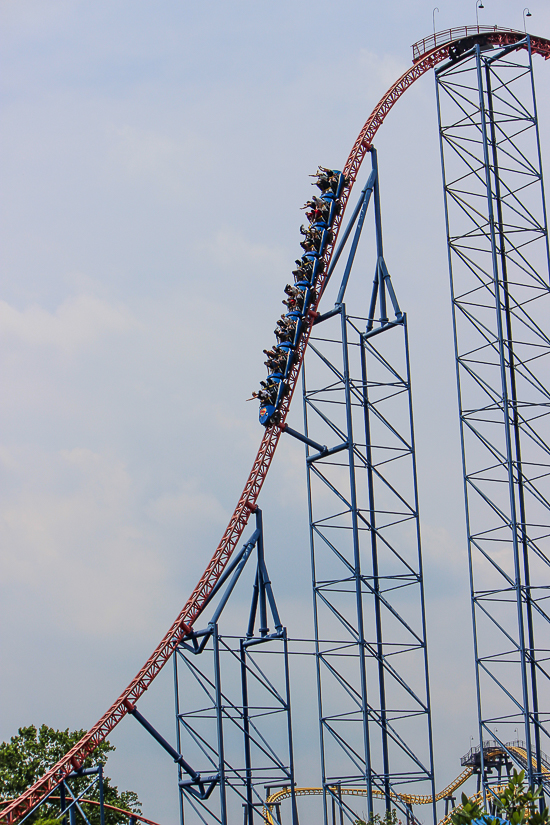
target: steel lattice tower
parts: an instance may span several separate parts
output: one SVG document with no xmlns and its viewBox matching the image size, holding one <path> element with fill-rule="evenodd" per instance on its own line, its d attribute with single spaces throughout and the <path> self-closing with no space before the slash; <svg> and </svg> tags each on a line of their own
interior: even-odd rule
<svg viewBox="0 0 550 825">
<path fill-rule="evenodd" d="M 222 594 L 205 629 L 189 633 L 174 653 L 174 676 L 177 750 L 171 755 L 185 754 L 185 761 L 179 760 L 180 822 L 184 822 L 184 799 L 187 812 L 194 811 L 196 818 L 206 825 L 227 825 L 231 822 L 244 821 L 245 825 L 264 822 L 264 799 L 268 788 L 287 786 L 291 797 L 291 808 L 287 822 L 298 825 L 298 816 L 296 807 L 290 699 L 289 655 L 287 633 L 281 622 L 265 561 L 261 510 L 256 509 L 256 530 L 237 555 L 217 592 Z M 245 632 L 239 638 L 223 632 L 223 612 L 253 552 L 256 560 L 251 607 Z M 276 809 L 270 815 L 271 825 L 280 825 L 279 813 Z"/>
<path fill-rule="evenodd" d="M 355 231 L 334 309 L 318 318 L 310 340 L 303 377 L 305 434 L 322 449 L 308 446 L 307 463 L 323 790 L 325 794 L 325 821 L 335 821 L 335 808 L 348 820 L 354 821 L 346 799 L 350 789 L 358 786 L 367 787 L 369 815 L 377 798 L 383 797 L 386 809 L 398 807 L 410 818 L 412 809 L 394 794 L 434 794 L 433 760 L 413 423 L 406 317 L 400 310 L 384 260 L 376 153 L 372 150 L 373 169 L 344 237 L 344 244 L 355 224 Z M 376 243 L 375 275 L 370 305 L 362 319 L 351 315 L 343 302 L 369 202 L 373 193 Z"/>
<path fill-rule="evenodd" d="M 550 458 L 550 339 L 547 332 L 550 313 L 548 237 L 529 36 L 523 41 L 504 48 L 471 48 L 460 60 L 444 64 L 436 74 L 453 311 L 468 538 L 478 704 L 480 748 L 476 749 L 485 790 L 499 779 L 486 773 L 491 766 L 491 744 L 503 748 L 513 762 L 526 768 L 529 783 L 539 784 L 543 778 L 544 747 L 548 750 L 550 693 L 549 644 L 550 555 L 548 549 Z"/>
</svg>

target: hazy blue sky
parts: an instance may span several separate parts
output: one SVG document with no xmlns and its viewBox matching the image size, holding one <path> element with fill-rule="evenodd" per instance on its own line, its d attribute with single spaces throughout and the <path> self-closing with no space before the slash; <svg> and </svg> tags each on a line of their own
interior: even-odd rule
<svg viewBox="0 0 550 825">
<path fill-rule="evenodd" d="M 1 415 L 1 584 L 2 706 L 0 738 L 8 738 L 21 725 L 44 722 L 59 727 L 90 727 L 134 675 L 180 609 L 216 545 L 239 496 L 261 436 L 255 405 L 245 402 L 263 374 L 262 348 L 268 344 L 299 239 L 300 207 L 310 191 L 308 175 L 320 164 L 340 167 L 375 102 L 411 62 L 410 44 L 431 32 L 433 4 L 420 0 L 281 0 L 276 4 L 258 0 L 0 0 L 2 43 L 2 284 L 0 298 Z M 386 257 L 410 326 L 439 788 L 459 772 L 459 760 L 475 734 L 469 608 L 448 287 L 433 77 L 427 74 L 396 106 L 377 137 L 384 211 Z M 305 475 L 300 444 L 282 442 L 262 496 L 271 573 L 284 611 L 305 634 L 309 607 Z M 127 719 L 112 736 L 119 748 L 109 771 L 117 783 L 140 792 L 145 815 L 164 823 L 175 822 L 176 799 L 173 764 Z M 544 162 L 550 163 L 550 67 L 535 59 Z M 522 28 L 523 1 L 486 0 L 479 22 Z M 167 735 L 173 730 L 169 672 L 143 701 Z M 438 0 L 437 28 L 475 23 L 475 0 Z M 546 0 L 531 0 L 530 30 L 550 37 L 550 11 Z M 289 563 L 304 576 L 287 577 Z M 300 425 L 299 402 L 291 418 Z"/>
</svg>

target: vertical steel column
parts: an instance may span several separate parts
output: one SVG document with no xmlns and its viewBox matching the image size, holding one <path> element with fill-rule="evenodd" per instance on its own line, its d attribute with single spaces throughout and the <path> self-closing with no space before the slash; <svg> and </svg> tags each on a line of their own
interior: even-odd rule
<svg viewBox="0 0 550 825">
<path fill-rule="evenodd" d="M 291 821 L 292 825 L 298 825 L 299 823 L 297 802 L 295 790 L 296 786 L 295 778 L 294 747 L 292 723 L 290 684 L 289 653 L 287 633 L 286 629 L 283 630 L 284 640 L 285 688 L 286 713 L 287 723 L 287 734 L 289 746 L 289 773 L 291 784 Z"/>
<path fill-rule="evenodd" d="M 212 637 L 213 647 L 213 658 L 215 690 L 216 731 L 217 743 L 218 769 L 220 792 L 220 818 L 222 823 L 228 822 L 226 787 L 224 743 L 223 712 L 223 701 L 221 677 L 220 648 L 220 643 L 217 623 L 213 629 Z"/>
<path fill-rule="evenodd" d="M 176 750 L 181 754 L 181 734 L 179 718 L 180 709 L 179 694 L 178 663 L 178 651 L 176 650 L 173 655 L 173 678 L 174 696 L 175 710 L 176 732 Z M 183 795 L 180 790 L 178 795 L 179 803 L 180 825 L 184 825 L 184 818 Z M 182 779 L 182 768 L 178 762 L 177 766 L 178 784 Z"/>
<path fill-rule="evenodd" d="M 397 302 L 383 254 L 377 158 L 372 150 L 372 174 L 352 218 L 357 224 L 334 310 L 321 316 L 310 340 L 303 376 L 305 436 L 329 449 L 318 454 L 306 447 L 322 779 L 324 791 L 324 820 L 356 821 L 349 790 L 359 787 L 367 790 L 368 817 L 373 814 L 378 804 L 407 813 L 405 797 L 423 794 L 434 795 L 433 757 L 411 394 L 406 320 Z M 375 276 L 370 301 L 360 288 L 352 300 L 370 308 L 368 317 L 360 318 L 348 311 L 343 295 L 356 287 L 349 275 L 355 262 L 370 195 L 374 190 Z M 435 803 L 431 813 L 435 823 Z"/>
<path fill-rule="evenodd" d="M 480 747 L 479 751 L 484 793 L 497 781 L 488 774 L 495 745 L 526 771 L 530 785 L 544 781 L 542 744 L 550 742 L 550 673 L 547 666 L 550 617 L 546 604 L 550 595 L 550 555 L 548 549 L 550 517 L 550 319 L 549 246 L 529 36 L 513 47 L 484 49 L 477 45 L 459 61 L 442 66 L 436 73 L 436 83 L 448 243 L 466 506 Z M 510 735 L 520 727 L 524 738 Z"/>
<path fill-rule="evenodd" d="M 251 734 L 249 714 L 248 686 L 247 679 L 246 652 L 241 639 L 240 648 L 241 682 L 242 700 L 242 719 L 244 738 L 244 756 L 246 799 L 244 807 L 246 812 L 245 821 L 246 825 L 252 825 L 253 821 L 254 808 L 252 763 L 251 754 Z"/>
<path fill-rule="evenodd" d="M 104 786 L 103 765 L 99 765 L 98 779 L 99 785 L 99 803 L 100 821 L 100 825 L 105 825 L 105 818 L 104 795 Z"/>
<path fill-rule="evenodd" d="M 353 547 L 353 570 L 355 590 L 355 598 L 357 614 L 357 639 L 359 658 L 359 669 L 361 704 L 365 710 L 368 706 L 366 656 L 366 641 L 364 629 L 363 604 L 363 586 L 361 568 L 359 518 L 356 482 L 356 473 L 353 432 L 352 398 L 350 383 L 350 370 L 347 332 L 347 321 L 345 304 L 341 304 L 340 316 L 342 343 L 343 377 L 345 400 L 347 443 Z M 362 713 L 362 730 L 364 753 L 369 759 L 365 758 L 365 768 L 370 760 L 370 746 L 368 720 L 368 714 Z M 389 768 L 385 759 L 384 764 L 384 790 L 386 794 L 386 808 L 390 810 Z M 370 802 L 372 807 L 372 777 L 366 777 L 371 798 Z M 346 279 L 350 276 L 348 272 Z"/>
<path fill-rule="evenodd" d="M 61 820 L 63 825 L 67 825 L 67 818 L 64 814 L 66 807 L 66 794 L 64 781 L 62 781 L 59 787 L 60 802 Z"/>
</svg>

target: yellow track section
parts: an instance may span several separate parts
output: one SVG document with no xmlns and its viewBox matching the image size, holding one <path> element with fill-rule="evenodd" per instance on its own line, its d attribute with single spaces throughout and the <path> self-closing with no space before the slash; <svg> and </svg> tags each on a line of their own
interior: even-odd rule
<svg viewBox="0 0 550 825">
<path fill-rule="evenodd" d="M 291 793 L 290 787 L 281 789 L 267 797 L 264 809 L 264 819 L 270 825 L 274 825 L 274 821 L 271 815 L 272 806 L 290 797 Z M 449 796 L 462 785 L 473 774 L 473 767 L 468 767 L 447 786 L 434 797 L 436 802 L 444 799 Z M 410 805 L 430 804 L 433 800 L 431 795 L 398 794 L 391 791 L 391 798 Z M 334 786 L 332 790 L 337 794 L 361 797 L 367 797 L 367 789 Z M 527 766 L 527 753 L 525 748 L 509 744 L 506 749 L 517 758 L 520 763 Z M 295 788 L 295 796 L 307 796 L 322 795 L 324 789 L 312 787 Z M 458 805 L 449 814 L 439 821 L 438 825 L 450 825 L 452 814 L 461 809 L 463 805 Z M 550 770 L 542 764 L 543 781 L 550 782 Z M 482 802 L 483 794 L 479 792 L 469 797 L 470 801 Z M 373 796 L 379 798 L 384 797 L 384 792 L 378 789 L 372 789 Z M 492 789 L 497 793 L 503 790 L 500 786 Z M 531 757 L 532 764 L 536 769 L 536 759 Z"/>
<path fill-rule="evenodd" d="M 276 804 L 291 796 L 291 790 L 289 786 L 280 790 L 267 797 L 264 812 L 264 819 L 270 825 L 274 825 L 274 821 L 271 815 L 271 807 Z M 464 783 L 473 773 L 473 767 L 467 767 L 458 777 L 435 796 L 436 802 L 446 798 Z M 392 792 L 391 797 L 406 804 L 431 804 L 434 798 L 430 795 L 399 794 Z M 335 787 L 333 789 L 337 794 L 361 797 L 367 796 L 367 788 Z M 323 788 L 308 787 L 294 789 L 295 796 L 309 796 L 322 795 Z M 378 789 L 373 789 L 372 793 L 374 797 L 383 798 L 385 793 Z M 439 825 L 447 824 L 450 819 L 450 814 Z"/>
<path fill-rule="evenodd" d="M 515 746 L 507 746 L 510 753 L 515 754 L 519 761 L 526 767 L 528 759 L 526 750 L 524 748 Z M 541 765 L 541 772 L 543 776 L 543 782 L 550 782 L 550 771 L 545 765 Z M 536 771 L 536 759 L 533 757 L 531 757 L 531 762 Z"/>
<path fill-rule="evenodd" d="M 511 745 L 506 745 L 507 749 L 511 754 L 515 755 L 519 762 L 525 767 L 527 766 L 527 751 L 522 747 Z M 461 809 L 463 805 L 459 805 L 450 813 L 445 817 L 439 821 L 438 825 L 451 825 L 451 819 L 452 813 Z M 545 765 L 541 765 L 541 771 L 544 782 L 550 782 L 550 771 Z M 482 802 L 483 794 L 480 792 L 469 797 L 469 801 L 473 801 Z M 500 793 L 504 790 L 504 786 L 497 786 L 492 789 L 496 794 Z M 536 770 L 536 759 L 531 756 L 532 765 Z"/>
</svg>

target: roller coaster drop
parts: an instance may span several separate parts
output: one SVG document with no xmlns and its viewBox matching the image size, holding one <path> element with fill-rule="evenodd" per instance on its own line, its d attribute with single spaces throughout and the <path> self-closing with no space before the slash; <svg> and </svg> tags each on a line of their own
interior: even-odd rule
<svg viewBox="0 0 550 825">
<path fill-rule="evenodd" d="M 69 753 L 20 798 L 5 806 L 0 817 L 8 823 L 19 821 L 78 772 L 97 746 L 127 713 L 133 715 L 178 763 L 180 792 L 204 823 L 234 821 L 236 799 L 249 825 L 255 821 L 281 822 L 281 799 L 291 798 L 290 820 L 297 825 L 299 795 L 323 794 L 324 823 L 356 820 L 349 800 L 364 795 L 369 815 L 378 799 L 414 820 L 413 805 L 429 804 L 435 821 L 435 800 L 446 798 L 473 772 L 478 772 L 481 794 L 490 795 L 510 765 L 525 767 L 530 783 L 550 785 L 550 770 L 541 746 L 549 739 L 550 675 L 542 640 L 548 638 L 549 555 L 547 551 L 550 497 L 548 361 L 550 304 L 548 241 L 531 54 L 550 57 L 550 41 L 495 27 L 474 27 L 442 32 L 413 46 L 414 62 L 377 105 L 359 135 L 342 173 L 333 173 L 334 191 L 306 254 L 310 275 L 296 286 L 302 290 L 283 360 L 267 383 L 278 388 L 260 414 L 266 429 L 248 481 L 220 544 L 189 600 L 151 657 L 112 707 Z M 440 795 L 435 792 L 407 327 L 384 260 L 377 162 L 372 139 L 393 104 L 417 78 L 437 66 L 436 79 L 452 293 L 470 563 L 480 745 L 463 760 L 465 772 Z M 305 442 L 312 559 L 315 638 L 309 642 L 289 639 L 279 613 L 264 554 L 262 519 L 256 501 L 283 431 Z M 322 787 L 298 789 L 295 778 L 289 661 L 307 653 L 316 664 Z M 365 319 L 348 314 L 344 300 L 369 204 L 373 200 L 377 263 L 370 305 Z M 174 662 L 178 749 L 173 748 L 138 711 L 136 702 L 171 657 Z M 251 556 L 256 562 L 249 621 L 240 636 L 220 632 L 221 615 Z M 348 255 L 334 308 L 319 314 L 318 303 L 350 238 Z M 367 152 L 373 167 L 346 229 L 338 236 L 350 193 Z M 302 366 L 304 434 L 289 429 L 285 421 Z M 196 621 L 216 596 L 220 599 L 205 629 L 195 630 Z M 252 513 L 257 527 L 241 551 L 233 553 Z M 525 741 L 506 742 L 512 730 L 522 732 Z"/>
</svg>

